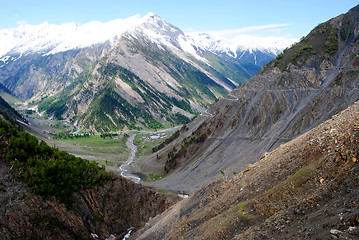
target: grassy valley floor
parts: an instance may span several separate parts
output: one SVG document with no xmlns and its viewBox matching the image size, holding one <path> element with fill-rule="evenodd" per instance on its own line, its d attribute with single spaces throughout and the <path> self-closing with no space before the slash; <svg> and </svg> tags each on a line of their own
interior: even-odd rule
<svg viewBox="0 0 359 240">
<path fill-rule="evenodd" d="M 138 148 L 137 156 L 144 156 L 152 153 L 152 148 L 156 146 L 172 135 L 179 127 L 172 127 L 160 130 L 130 130 L 116 133 L 98 134 L 92 134 L 78 129 L 74 126 L 67 122 L 44 117 L 35 112 L 27 111 L 22 113 L 29 121 L 31 125 L 23 125 L 24 130 L 47 142 L 48 145 L 68 152 L 76 156 L 93 161 L 96 161 L 100 164 L 105 166 L 107 171 L 111 171 L 120 174 L 119 166 L 123 164 L 129 157 L 131 150 L 125 145 L 131 134 L 137 134 L 134 142 Z M 153 179 L 153 174 L 150 176 L 141 176 L 147 179 Z M 77 134 L 71 135 L 77 131 Z"/>
</svg>

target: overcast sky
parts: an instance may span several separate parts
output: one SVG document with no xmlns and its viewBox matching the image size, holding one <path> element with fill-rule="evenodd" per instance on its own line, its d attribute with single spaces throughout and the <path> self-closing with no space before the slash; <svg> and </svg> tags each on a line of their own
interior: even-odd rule
<svg viewBox="0 0 359 240">
<path fill-rule="evenodd" d="M 46 21 L 51 24 L 60 24 L 69 22 L 84 23 L 91 21 L 98 21 L 105 22 L 119 18 L 126 18 L 138 14 L 143 16 L 150 12 L 158 14 L 161 18 L 186 32 L 201 31 L 221 31 L 226 34 L 233 34 L 240 33 L 261 36 L 284 36 L 290 38 L 299 38 L 308 34 L 310 30 L 319 24 L 347 11 L 359 3 L 357 0 L 303 0 L 299 1 L 281 0 L 187 0 L 176 1 L 172 0 L 92 0 L 63 0 L 59 1 L 45 0 L 0 0 L 0 29 L 16 27 L 23 23 L 34 25 L 40 24 Z"/>
</svg>

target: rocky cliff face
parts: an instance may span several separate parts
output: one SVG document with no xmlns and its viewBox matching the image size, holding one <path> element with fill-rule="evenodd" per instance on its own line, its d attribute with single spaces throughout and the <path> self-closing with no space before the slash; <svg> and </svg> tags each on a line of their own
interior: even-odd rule
<svg viewBox="0 0 359 240">
<path fill-rule="evenodd" d="M 108 237 L 112 234 L 118 237 L 125 234 L 130 227 L 139 227 L 147 222 L 150 218 L 155 216 L 160 213 L 174 203 L 175 198 L 163 195 L 150 189 L 121 178 L 119 178 L 103 186 L 99 186 L 95 189 L 83 190 L 73 195 L 74 201 L 70 208 L 66 208 L 64 204 L 60 204 L 55 198 L 45 199 L 28 191 L 26 186 L 14 179 L 14 170 L 10 169 L 3 161 L 0 165 L 0 189 L 1 193 L 0 202 L 0 232 L 3 239 L 104 239 Z M 99 237 L 94 237 L 94 233 Z"/>
<path fill-rule="evenodd" d="M 254 77 L 234 90 L 225 98 L 220 100 L 213 105 L 203 114 L 187 125 L 187 130 L 176 140 L 163 149 L 157 152 L 149 161 L 162 163 L 161 167 L 170 172 L 169 177 L 153 184 L 164 188 L 191 191 L 221 177 L 221 170 L 228 176 L 233 176 L 233 172 L 241 172 L 247 165 L 258 161 L 263 154 L 273 150 L 282 144 L 311 129 L 352 104 L 359 99 L 359 59 L 357 55 L 359 48 L 359 7 L 355 7 L 346 14 L 332 19 L 320 25 L 298 44 L 286 50 L 273 61 L 267 65 Z M 142 169 L 147 169 L 144 163 Z"/>
<path fill-rule="evenodd" d="M 359 235 L 358 186 L 359 167 L 358 163 L 359 153 L 359 102 L 308 132 L 268 153 L 264 154 L 256 164 L 248 165 L 246 169 L 229 180 L 225 178 L 204 187 L 194 193 L 188 198 L 178 203 L 148 223 L 145 228 L 137 232 L 132 239 L 303 239 L 357 239 Z"/>
</svg>

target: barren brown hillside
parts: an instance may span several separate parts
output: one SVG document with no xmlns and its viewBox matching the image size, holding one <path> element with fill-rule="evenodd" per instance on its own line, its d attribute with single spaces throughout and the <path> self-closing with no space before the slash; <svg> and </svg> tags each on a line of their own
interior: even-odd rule
<svg viewBox="0 0 359 240">
<path fill-rule="evenodd" d="M 270 153 L 265 153 L 259 162 L 247 166 L 245 170 L 231 179 L 218 181 L 201 189 L 155 218 L 143 229 L 134 235 L 132 239 L 309 239 L 329 239 L 333 238 L 344 239 L 359 239 L 359 164 L 359 101 L 352 106 L 309 132 L 287 143 Z"/>
</svg>

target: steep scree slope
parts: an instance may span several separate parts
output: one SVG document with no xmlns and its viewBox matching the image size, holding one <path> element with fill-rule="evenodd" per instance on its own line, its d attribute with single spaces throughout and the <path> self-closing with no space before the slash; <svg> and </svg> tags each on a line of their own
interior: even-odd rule
<svg viewBox="0 0 359 240">
<path fill-rule="evenodd" d="M 187 198 L 173 206 L 149 222 L 145 227 L 134 234 L 132 239 L 307 239 L 358 239 L 359 235 L 359 189 L 358 183 L 359 171 L 359 101 L 355 104 L 310 131 L 283 145 L 272 152 L 264 154 L 257 163 L 249 165 L 246 169 L 229 180 L 220 180 L 200 189 Z"/>
</svg>

